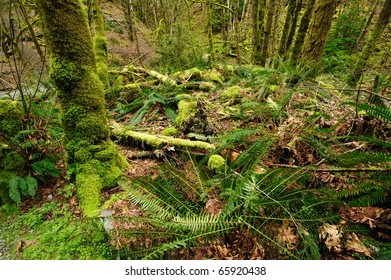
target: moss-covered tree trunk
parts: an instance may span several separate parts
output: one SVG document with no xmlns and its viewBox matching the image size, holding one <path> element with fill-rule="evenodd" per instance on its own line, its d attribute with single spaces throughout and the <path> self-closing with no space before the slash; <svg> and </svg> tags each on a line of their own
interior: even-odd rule
<svg viewBox="0 0 391 280">
<path fill-rule="evenodd" d="M 362 52 L 355 65 L 352 73 L 349 77 L 347 82 L 350 86 L 355 87 L 360 79 L 365 68 L 366 62 L 372 53 L 376 45 L 376 43 L 381 37 L 385 29 L 389 22 L 391 14 L 391 0 L 386 0 L 384 3 L 378 19 L 373 30 L 370 35 L 366 43 Z"/>
<path fill-rule="evenodd" d="M 296 32 L 298 19 L 302 6 L 302 0 L 297 0 L 297 3 L 295 7 L 294 15 L 293 15 L 291 28 L 289 32 L 286 44 L 286 49 L 285 54 L 287 57 L 287 54 L 290 49 Z"/>
<path fill-rule="evenodd" d="M 100 203 L 100 192 L 102 188 L 113 186 L 127 164 L 123 158 L 119 156 L 114 145 L 110 140 L 110 133 L 105 115 L 104 100 L 104 87 L 97 74 L 92 38 L 88 27 L 86 15 L 82 8 L 80 0 L 36 0 L 44 30 L 44 34 L 50 53 L 51 66 L 50 75 L 57 88 L 62 110 L 61 115 L 64 134 L 63 140 L 67 154 L 68 172 L 70 177 L 76 180 L 79 203 L 84 212 L 88 216 L 97 215 Z"/>
<path fill-rule="evenodd" d="M 263 39 L 264 31 L 264 27 L 265 5 L 266 0 L 252 0 L 252 30 L 253 34 L 252 43 L 253 50 L 252 51 L 252 59 L 253 63 L 257 64 L 261 62 L 261 55 L 262 55 L 261 51 Z"/>
<path fill-rule="evenodd" d="M 106 37 L 105 32 L 105 23 L 101 7 L 101 0 L 93 0 L 92 3 L 93 12 L 93 16 L 94 36 L 93 42 L 94 44 L 94 49 L 96 58 L 96 62 L 97 72 L 100 79 L 104 85 L 107 90 L 109 86 L 108 74 L 107 55 L 107 50 L 108 50 Z"/>
<path fill-rule="evenodd" d="M 284 25 L 282 33 L 278 50 L 278 54 L 282 59 L 287 49 L 287 41 L 292 24 L 292 20 L 294 16 L 295 10 L 297 5 L 297 1 L 295 0 L 289 0 L 288 3 L 287 13 L 286 13 Z M 278 59 L 276 59 L 275 62 L 275 66 L 278 66 Z"/>
<path fill-rule="evenodd" d="M 262 66 L 265 66 L 267 57 L 268 57 L 269 44 L 272 38 L 272 33 L 271 35 L 272 29 L 273 20 L 275 5 L 275 0 L 269 0 L 268 5 L 266 22 L 264 34 L 264 39 L 262 47 L 262 51 L 261 58 L 262 58 L 261 63 Z"/>
<path fill-rule="evenodd" d="M 310 68 L 311 63 L 319 61 L 323 54 L 327 37 L 331 27 L 332 19 L 336 9 L 337 0 L 316 0 L 312 17 L 307 36 L 306 35 L 301 56 L 300 61 L 306 68 Z"/>
<path fill-rule="evenodd" d="M 298 59 L 299 59 L 302 48 L 307 32 L 310 22 L 312 15 L 313 8 L 315 3 L 315 0 L 308 0 L 307 5 L 303 15 L 301 19 L 296 38 L 295 43 L 292 50 L 292 54 L 291 58 L 294 63 L 297 63 Z"/>
</svg>

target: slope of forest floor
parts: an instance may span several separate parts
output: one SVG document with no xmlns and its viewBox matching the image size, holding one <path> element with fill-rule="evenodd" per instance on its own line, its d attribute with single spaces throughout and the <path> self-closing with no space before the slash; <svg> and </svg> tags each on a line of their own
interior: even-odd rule
<svg viewBox="0 0 391 280">
<path fill-rule="evenodd" d="M 106 97 L 109 122 L 112 129 L 112 138 L 129 165 L 117 187 L 102 191 L 101 216 L 96 218 L 85 218 L 77 204 L 76 186 L 68 181 L 65 168 L 65 153 L 61 143 L 60 109 L 53 89 L 48 85 L 47 93 L 34 100 L 31 114 L 26 117 L 32 126 L 21 133 L 18 152 L 28 159 L 28 174 L 38 179 L 39 185 L 33 198 L 26 196 L 20 205 L 6 204 L 0 208 L 0 259 L 286 259 L 391 259 L 391 199 L 390 195 L 391 165 L 391 89 L 379 87 L 373 93 L 372 81 L 364 80 L 359 91 L 347 89 L 342 74 L 323 74 L 312 80 L 283 64 L 278 70 L 245 64 L 199 62 L 198 67 L 177 72 L 161 73 L 162 69 L 152 69 L 157 55 L 151 43 L 153 34 L 139 22 L 139 49 L 129 43 L 120 10 L 108 2 L 104 8 L 106 21 L 111 85 Z M 2 63 L 3 89 L 14 88 L 12 69 Z"/>
</svg>

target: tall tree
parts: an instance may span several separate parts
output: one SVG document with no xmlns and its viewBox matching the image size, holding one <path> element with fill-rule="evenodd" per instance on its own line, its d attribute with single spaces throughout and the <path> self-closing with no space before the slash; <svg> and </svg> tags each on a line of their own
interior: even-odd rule
<svg viewBox="0 0 391 280">
<path fill-rule="evenodd" d="M 50 76 L 57 88 L 62 109 L 61 115 L 64 134 L 63 141 L 67 154 L 68 174 L 76 181 L 79 204 L 87 216 L 93 216 L 97 214 L 100 203 L 100 192 L 102 188 L 113 186 L 116 182 L 126 164 L 125 160 L 117 153 L 115 145 L 110 141 L 110 132 L 105 114 L 104 99 L 104 87 L 97 74 L 92 38 L 88 26 L 86 15 L 82 8 L 80 0 L 36 0 L 44 30 L 44 34 L 50 53 Z"/>
<path fill-rule="evenodd" d="M 264 39 L 262 47 L 262 51 L 261 58 L 262 58 L 261 65 L 265 67 L 267 57 L 268 57 L 269 44 L 272 38 L 272 33 L 271 35 L 273 20 L 275 5 L 275 0 L 269 0 L 268 5 L 266 22 L 264 34 Z"/>
<path fill-rule="evenodd" d="M 347 82 L 350 86 L 355 87 L 360 79 L 365 68 L 366 62 L 372 53 L 376 45 L 376 42 L 381 38 L 384 31 L 389 22 L 391 14 L 391 0 L 386 0 L 384 3 L 378 19 L 366 43 L 362 52 L 355 65 L 352 73 L 349 77 Z"/>
<path fill-rule="evenodd" d="M 323 54 L 327 37 L 330 30 L 333 16 L 336 10 L 337 0 L 316 0 L 313 13 L 312 18 L 302 51 L 300 61 L 304 65 L 313 62 L 318 62 Z"/>
<path fill-rule="evenodd" d="M 264 22 L 265 10 L 266 0 L 252 0 L 252 30 L 253 34 L 252 43 L 252 57 L 253 63 L 257 64 L 261 62 L 262 58 L 261 57 L 261 50 L 263 38 L 264 28 Z"/>
<path fill-rule="evenodd" d="M 287 50 L 287 42 L 290 30 L 291 30 L 292 22 L 293 17 L 294 19 L 295 10 L 297 5 L 297 1 L 295 0 L 289 0 L 288 3 L 287 13 L 286 13 L 284 25 L 282 33 L 278 50 L 278 55 L 282 58 Z M 274 60 L 277 64 L 278 59 Z"/>
<path fill-rule="evenodd" d="M 108 74 L 107 55 L 108 48 L 105 31 L 105 23 L 101 7 L 101 0 L 92 0 L 92 6 L 93 14 L 92 19 L 94 30 L 94 34 L 93 43 L 96 59 L 97 72 L 100 79 L 104 85 L 107 90 L 109 86 Z"/>
<path fill-rule="evenodd" d="M 307 3 L 304 13 L 301 19 L 296 38 L 292 51 L 292 55 L 291 58 L 294 63 L 298 61 L 301 51 L 307 32 L 310 22 L 314 5 L 315 4 L 315 0 L 309 0 Z"/>
</svg>

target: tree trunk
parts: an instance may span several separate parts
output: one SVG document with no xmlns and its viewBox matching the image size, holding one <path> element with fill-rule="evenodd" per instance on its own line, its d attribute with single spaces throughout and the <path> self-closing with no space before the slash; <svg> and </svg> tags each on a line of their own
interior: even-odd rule
<svg viewBox="0 0 391 280">
<path fill-rule="evenodd" d="M 93 0 L 92 6 L 93 14 L 92 19 L 94 30 L 94 41 L 93 43 L 96 60 L 97 73 L 105 88 L 105 89 L 109 89 L 108 69 L 107 60 L 107 53 L 108 49 L 106 37 L 105 32 L 105 23 L 101 7 L 101 0 Z"/>
<path fill-rule="evenodd" d="M 51 62 L 50 76 L 57 88 L 62 109 L 61 114 L 64 135 L 63 140 L 67 155 L 68 172 L 70 177 L 76 181 L 79 204 L 87 216 L 97 216 L 100 203 L 100 192 L 102 188 L 115 185 L 126 164 L 123 158 L 117 153 L 116 148 L 110 139 L 110 133 L 105 114 L 104 101 L 104 87 L 97 74 L 92 40 L 87 21 L 86 15 L 79 0 L 36 0 L 44 30 L 45 38 L 50 52 Z"/>
<path fill-rule="evenodd" d="M 305 11 L 300 22 L 300 23 L 297 35 L 294 46 L 292 50 L 292 54 L 291 58 L 294 63 L 296 64 L 299 58 L 302 48 L 307 32 L 310 22 L 315 1 L 316 0 L 309 0 L 306 7 Z"/>
<path fill-rule="evenodd" d="M 275 0 L 269 0 L 267 12 L 267 19 L 264 34 L 264 39 L 262 48 L 261 61 L 261 66 L 265 66 L 268 55 L 269 44 L 271 37 L 271 32 L 273 20 L 275 5 Z"/>
<path fill-rule="evenodd" d="M 286 49 L 285 54 L 287 54 L 292 44 L 294 36 L 296 32 L 298 19 L 299 18 L 299 14 L 301 10 L 302 6 L 302 0 L 298 0 L 296 5 L 292 21 L 291 29 L 290 29 L 286 44 Z"/>
<path fill-rule="evenodd" d="M 282 60 L 282 58 L 287 50 L 287 41 L 292 24 L 292 20 L 294 16 L 296 5 L 297 7 L 297 1 L 295 0 L 289 0 L 288 5 L 288 9 L 286 14 L 285 21 L 282 33 L 279 47 L 278 52 L 278 54 Z M 279 59 L 274 60 L 277 62 L 278 60 Z"/>
<path fill-rule="evenodd" d="M 264 28 L 265 3 L 265 0 L 251 0 L 253 1 L 252 10 L 252 24 L 253 38 L 252 45 L 253 49 L 252 54 L 252 59 L 253 63 L 257 64 L 261 62 L 261 56 Z"/>
<path fill-rule="evenodd" d="M 351 51 L 351 54 L 359 49 L 360 44 L 363 40 L 368 30 L 373 18 L 376 13 L 377 7 L 379 3 L 380 0 L 374 0 L 374 2 L 372 5 L 371 12 L 366 22 L 365 26 L 361 32 L 354 45 Z"/>
<path fill-rule="evenodd" d="M 326 40 L 331 27 L 332 19 L 336 9 L 337 0 L 317 0 L 315 4 L 314 11 L 307 35 L 305 39 L 300 61 L 303 65 L 308 64 L 309 69 L 312 62 L 318 62 L 322 56 L 324 51 Z"/>
<path fill-rule="evenodd" d="M 352 73 L 348 79 L 348 84 L 353 87 L 355 87 L 360 79 L 365 68 L 366 62 L 372 53 L 376 45 L 376 43 L 382 36 L 384 30 L 388 24 L 391 14 L 391 0 L 386 0 L 383 6 L 378 19 L 373 30 L 370 35 L 362 52 L 355 65 Z"/>
</svg>

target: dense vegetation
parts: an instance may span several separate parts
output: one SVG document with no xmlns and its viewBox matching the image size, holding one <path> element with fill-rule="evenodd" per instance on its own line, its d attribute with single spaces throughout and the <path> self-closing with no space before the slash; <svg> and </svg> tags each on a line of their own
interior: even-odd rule
<svg viewBox="0 0 391 280">
<path fill-rule="evenodd" d="M 0 0 L 0 44 L 0 259 L 391 259 L 391 109 L 390 0 L 344 1 L 327 0 L 139 1 L 66 0 L 62 1 Z"/>
</svg>

